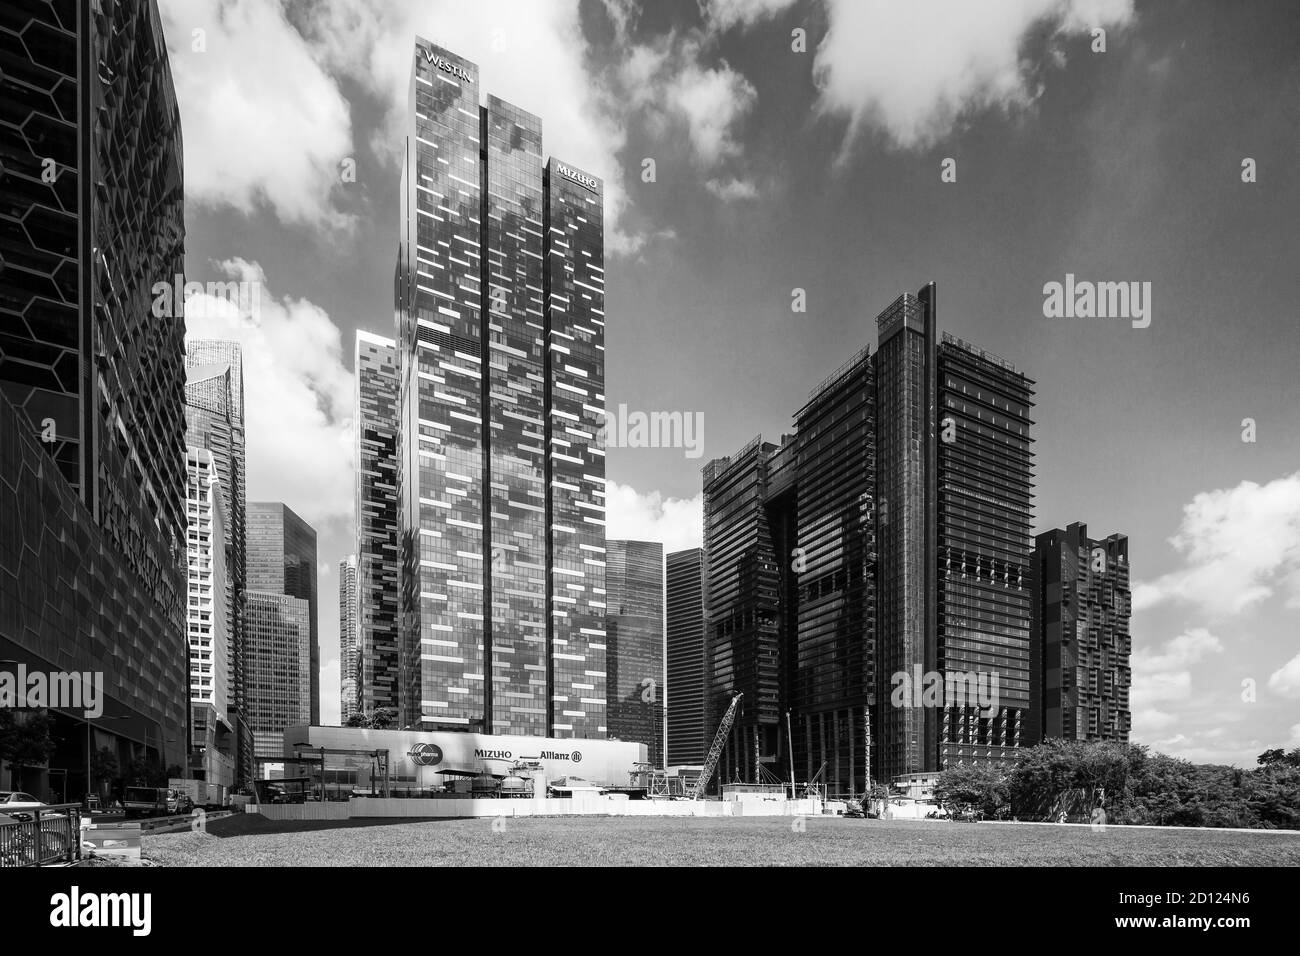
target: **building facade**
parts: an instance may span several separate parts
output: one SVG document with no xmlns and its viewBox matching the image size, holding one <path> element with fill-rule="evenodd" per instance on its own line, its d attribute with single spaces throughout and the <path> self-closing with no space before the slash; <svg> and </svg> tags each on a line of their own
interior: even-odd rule
<svg viewBox="0 0 1300 956">
<path fill-rule="evenodd" d="M 236 741 L 236 775 L 242 782 L 252 777 L 252 737 L 246 719 L 244 616 L 244 593 L 246 589 L 246 463 L 241 344 L 224 340 L 191 340 L 186 343 L 186 439 L 189 446 L 207 449 L 222 480 L 218 483 L 224 516 L 227 616 L 230 638 L 228 664 L 229 705 L 228 714 Z"/>
<path fill-rule="evenodd" d="M 356 488 L 358 623 L 356 659 L 356 708 L 368 713 L 384 707 L 397 713 L 400 705 L 400 652 L 398 627 L 401 565 L 399 551 L 397 485 L 398 401 L 397 356 L 394 341 L 359 330 L 355 342 L 357 456 L 356 461 Z"/>
<path fill-rule="evenodd" d="M 339 618 L 340 664 L 340 722 L 345 724 L 355 714 L 360 712 L 358 701 L 358 678 L 360 625 L 359 621 L 360 601 L 358 586 L 357 556 L 353 555 L 339 562 L 338 568 L 339 584 L 338 602 Z"/>
<path fill-rule="evenodd" d="M 736 455 L 712 462 L 704 469 L 704 530 L 706 727 L 715 727 L 733 692 L 746 695 L 719 768 L 722 780 L 759 781 L 764 771 L 822 783 L 832 795 L 859 795 L 869 784 L 961 764 L 1007 760 L 1028 740 L 1031 664 L 1029 567 L 1033 488 L 1031 421 L 1033 382 L 1006 361 L 937 330 L 937 289 L 930 283 L 915 295 L 903 294 L 877 317 L 878 348 L 861 350 L 816 389 L 795 416 L 796 432 L 775 445 L 756 438 Z M 919 693 L 930 675 L 939 675 L 938 699 Z"/>
<path fill-rule="evenodd" d="M 664 748 L 665 641 L 664 620 L 664 555 L 662 542 L 606 539 L 607 642 L 607 695 L 608 731 L 610 738 L 647 744 L 649 761 L 658 767 L 663 766 Z"/>
<path fill-rule="evenodd" d="M 398 395 L 398 516 L 400 548 L 400 723 L 430 729 L 602 738 L 606 734 L 603 443 L 598 429 L 604 412 L 602 187 L 600 181 L 559 161 L 543 162 L 540 119 L 491 95 L 480 102 L 478 66 L 419 38 L 415 46 L 409 93 L 396 287 Z"/>
<path fill-rule="evenodd" d="M 0 390 L 3 394 L 4 496 L 11 526 L 0 529 L 5 553 L 0 562 L 0 657 L 47 671 L 103 671 L 110 718 L 91 728 L 92 749 L 114 748 L 121 763 L 142 755 L 162 766 L 184 763 L 188 700 L 185 606 L 186 558 L 183 328 L 178 319 L 154 310 L 154 283 L 171 283 L 184 272 L 184 230 L 181 127 L 162 27 L 155 2 L 50 5 L 36 0 L 8 2 L 0 28 L 5 80 L 0 89 L 0 226 L 6 236 L 0 282 Z M 58 714 L 60 746 L 49 767 L 61 771 L 63 797 L 87 791 L 84 725 L 79 713 Z"/>
<path fill-rule="evenodd" d="M 706 671 L 705 662 L 705 630 L 702 549 L 697 548 L 670 553 L 666 556 L 666 762 L 667 766 L 703 764 L 711 736 L 705 724 Z"/>
<path fill-rule="evenodd" d="M 281 595 L 303 601 L 307 611 L 309 633 L 307 647 L 310 663 L 298 671 L 298 679 L 304 681 L 303 692 L 308 696 L 308 721 L 318 723 L 320 702 L 317 590 L 317 537 L 314 529 L 282 502 L 249 502 L 247 514 L 247 571 L 249 592 L 258 591 L 265 598 L 266 594 Z M 255 733 L 264 721 L 253 716 L 266 713 L 266 704 L 252 699 L 262 692 L 255 686 L 250 686 L 250 719 Z M 257 649 L 261 666 L 265 666 L 267 649 Z M 286 639 L 276 636 L 277 646 Z M 250 630 L 249 654 L 253 652 Z M 298 609 L 293 605 L 295 623 Z M 250 685 L 254 683 L 250 673 Z M 265 607 L 262 612 L 265 621 Z"/>
<path fill-rule="evenodd" d="M 1063 529 L 1053 529 L 1036 536 L 1031 575 L 1033 659 L 1032 663 L 1031 722 L 1025 733 L 1029 746 L 1049 738 L 1128 742 L 1131 725 L 1130 694 L 1132 677 L 1130 630 L 1131 600 L 1128 537 L 1115 533 L 1103 539 L 1089 539 L 1086 525 L 1076 522 Z"/>
<path fill-rule="evenodd" d="M 282 755 L 285 728 L 307 722 L 312 709 L 311 684 L 308 671 L 312 668 L 310 603 L 305 599 L 278 592 L 250 588 L 247 594 L 246 613 L 248 643 L 249 721 L 254 739 L 255 755 L 260 761 Z"/>
</svg>

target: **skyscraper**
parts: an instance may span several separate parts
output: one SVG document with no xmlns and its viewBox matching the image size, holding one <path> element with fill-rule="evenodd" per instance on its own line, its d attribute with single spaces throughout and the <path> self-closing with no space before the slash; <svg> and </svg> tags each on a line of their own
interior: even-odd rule
<svg viewBox="0 0 1300 956">
<path fill-rule="evenodd" d="M 607 639 L 607 695 L 608 733 L 611 738 L 646 743 L 650 763 L 663 767 L 664 741 L 663 698 L 665 685 L 664 662 L 664 558 L 662 542 L 606 540 Z"/>
<path fill-rule="evenodd" d="M 864 348 L 815 389 L 796 417 L 796 433 L 775 445 L 756 438 L 736 455 L 712 462 L 704 469 L 707 727 L 715 726 L 731 693 L 747 695 L 720 764 L 722 774 L 755 780 L 759 763 L 793 764 L 797 779 L 820 778 L 832 794 L 860 793 L 869 780 L 938 770 L 961 763 L 1004 760 L 1025 743 L 1030 701 L 1029 539 L 1032 513 L 1031 381 L 1006 361 L 938 330 L 935 285 L 894 301 L 877 319 L 879 343 L 874 355 Z M 974 680 L 963 699 L 928 701 L 900 691 L 937 673 L 943 685 L 957 675 Z M 980 698 L 996 681 L 997 699 Z"/>
<path fill-rule="evenodd" d="M 178 318 L 154 311 L 152 287 L 184 272 L 184 231 L 181 129 L 165 42 L 155 2 L 52 4 L 31 0 L 7 2 L 0 32 L 6 62 L 0 92 L 0 229 L 6 237 L 0 274 L 0 391 L 3 395 L 4 494 L 22 502 L 6 510 L 20 525 L 5 529 L 0 582 L 0 656 L 51 671 L 73 667 L 103 671 L 107 713 L 122 719 L 101 722 L 91 747 L 115 746 L 124 761 L 139 747 L 163 764 L 182 763 L 188 702 L 185 603 L 186 550 L 183 326 Z M 85 760 L 62 754 L 68 788 L 85 787 Z M 87 736 L 81 725 L 57 726 L 56 735 L 73 741 Z"/>
<path fill-rule="evenodd" d="M 319 671 L 317 581 L 317 538 L 315 530 L 282 502 L 249 502 L 247 516 L 248 563 L 247 568 L 248 592 L 259 592 L 264 635 L 268 633 L 265 628 L 267 596 L 282 595 L 305 602 L 309 632 L 306 650 L 310 662 L 299 670 L 298 679 L 304 681 L 308 704 L 305 718 L 296 722 L 319 724 Z M 276 600 L 269 602 L 285 612 L 297 622 L 298 606 Z M 264 682 L 261 690 L 256 686 L 250 687 L 250 700 L 266 690 Z M 267 658 L 267 650 L 257 649 L 263 669 Z M 288 639 L 278 634 L 272 638 L 279 645 Z M 249 655 L 254 653 L 252 631 L 249 635 Z M 250 705 L 250 715 L 258 712 L 254 700 Z M 265 714 L 265 700 L 261 705 Z"/>
<path fill-rule="evenodd" d="M 743 693 L 740 708 L 718 766 L 718 779 L 757 779 L 759 763 L 776 755 L 782 734 L 782 630 L 780 625 L 781 575 L 777 549 L 765 502 L 774 459 L 788 459 L 780 447 L 756 437 L 731 457 L 712 460 L 703 468 L 707 692 L 705 718 L 710 738 L 734 694 Z"/>
<path fill-rule="evenodd" d="M 312 717 L 312 682 L 308 673 L 313 665 L 311 651 L 311 614 L 310 601 L 284 593 L 250 588 L 247 593 L 247 616 L 249 703 L 249 721 L 254 739 L 256 758 L 282 758 L 284 733 L 287 727 L 320 722 Z"/>
<path fill-rule="evenodd" d="M 666 765 L 700 765 L 706 757 L 709 740 L 705 719 L 706 682 L 702 550 L 697 548 L 667 554 L 666 562 Z"/>
<path fill-rule="evenodd" d="M 398 489 L 401 560 L 401 723 L 424 727 L 566 737 L 605 736 L 604 451 L 599 429 L 604 410 L 602 185 L 598 179 L 556 160 L 543 163 L 541 119 L 490 95 L 480 106 L 477 65 L 418 38 L 411 71 L 396 289 L 399 396 Z"/>
<path fill-rule="evenodd" d="M 360 604 L 358 588 L 357 557 L 352 555 L 338 563 L 339 589 L 338 597 L 340 656 L 339 661 L 340 683 L 340 723 L 345 724 L 351 716 L 359 711 L 357 695 L 358 681 L 358 666 L 359 616 Z"/>
<path fill-rule="evenodd" d="M 186 439 L 189 445 L 209 450 L 222 480 L 218 483 L 224 515 L 227 617 L 230 635 L 229 670 L 228 681 L 230 697 L 229 715 L 236 740 L 236 776 L 242 782 L 252 777 L 252 737 L 245 718 L 246 702 L 245 646 L 243 621 L 246 584 L 246 461 L 241 347 L 238 342 L 218 340 L 191 340 L 187 342 Z"/>
<path fill-rule="evenodd" d="M 968 694 L 966 703 L 945 702 L 941 724 L 936 729 L 938 749 L 933 770 L 966 763 L 1008 760 L 1025 744 L 1030 702 L 1030 604 L 1029 569 L 1032 557 L 1033 457 L 1031 432 L 1034 383 L 1010 362 L 944 332 L 938 347 L 939 403 L 937 473 L 938 655 L 936 669 L 948 675 L 974 673 L 997 679 L 997 699 L 991 708 L 978 707 Z"/>
<path fill-rule="evenodd" d="M 1127 536 L 1115 533 L 1103 539 L 1089 539 L 1086 525 L 1075 522 L 1063 530 L 1055 529 L 1036 535 L 1031 575 L 1032 613 L 1032 668 L 1031 719 L 1025 733 L 1027 746 L 1048 738 L 1128 741 L 1130 732 L 1131 642 L 1129 623 L 1131 611 L 1130 574 Z"/>
<path fill-rule="evenodd" d="M 819 773 L 832 794 L 860 793 L 866 782 L 870 712 L 876 701 L 876 650 L 875 379 L 870 350 L 864 348 L 811 392 L 805 406 L 795 414 L 797 462 L 792 479 L 797 485 L 792 534 L 784 534 L 782 572 L 788 579 L 782 616 L 787 633 L 787 702 L 794 741 L 794 771 L 797 779 L 810 780 Z"/>
<path fill-rule="evenodd" d="M 353 705 L 368 713 L 380 708 L 399 709 L 400 669 L 398 622 L 401 567 L 397 527 L 397 443 L 398 439 L 396 350 L 394 341 L 358 330 L 355 343 L 357 458 L 356 462 L 357 580 L 358 598 L 357 673 L 353 675 L 357 698 Z"/>
<path fill-rule="evenodd" d="M 235 782 L 236 766 L 235 737 L 230 716 L 231 701 L 230 676 L 231 623 L 228 616 L 228 574 L 223 484 L 225 480 L 213 453 L 205 448 L 190 447 L 187 451 L 188 592 L 187 601 L 189 652 L 191 727 L 189 770 L 199 779 L 231 787 Z"/>
</svg>

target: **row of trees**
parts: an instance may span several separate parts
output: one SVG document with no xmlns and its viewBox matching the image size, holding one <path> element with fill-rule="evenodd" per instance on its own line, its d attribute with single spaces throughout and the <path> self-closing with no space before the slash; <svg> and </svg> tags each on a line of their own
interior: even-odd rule
<svg viewBox="0 0 1300 956">
<path fill-rule="evenodd" d="M 1249 770 L 1219 765 L 1202 765 L 1152 752 L 1140 744 L 1050 740 L 1026 750 L 1010 765 L 964 765 L 942 771 L 934 796 L 946 805 L 963 804 L 976 806 L 988 817 L 1044 819 L 1066 804 L 1062 798 L 1073 793 L 1086 803 L 1084 814 L 1093 806 L 1103 805 L 1109 823 L 1261 828 L 1300 828 L 1300 750 L 1269 750 L 1259 756 L 1257 769 Z"/>
<path fill-rule="evenodd" d="M 61 742 L 55 735 L 55 720 L 47 711 L 0 708 L 0 761 L 20 773 L 23 768 L 38 768 L 46 766 Z M 109 784 L 112 791 L 119 793 L 126 786 L 165 786 L 169 775 L 182 776 L 181 767 L 162 768 L 156 761 L 138 755 L 123 767 L 114 750 L 102 748 L 90 758 L 90 772 L 94 789 L 100 793 L 104 784 Z"/>
</svg>

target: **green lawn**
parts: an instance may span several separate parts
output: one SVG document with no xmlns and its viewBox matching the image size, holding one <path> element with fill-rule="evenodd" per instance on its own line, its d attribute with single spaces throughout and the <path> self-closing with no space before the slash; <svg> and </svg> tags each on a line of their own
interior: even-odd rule
<svg viewBox="0 0 1300 956">
<path fill-rule="evenodd" d="M 501 819 L 444 820 L 419 822 L 273 823 L 262 818 L 213 822 L 208 833 L 145 835 L 142 854 L 158 865 L 175 866 L 607 865 L 612 866 L 681 865 L 1175 865 L 1300 865 L 1300 835 L 1226 832 L 1048 826 L 807 818 L 800 833 L 789 818 L 563 818 Z"/>
</svg>

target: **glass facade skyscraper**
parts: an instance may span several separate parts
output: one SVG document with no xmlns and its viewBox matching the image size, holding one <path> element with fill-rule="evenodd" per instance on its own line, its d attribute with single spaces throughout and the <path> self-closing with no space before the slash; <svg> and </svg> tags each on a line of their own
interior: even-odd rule
<svg viewBox="0 0 1300 956">
<path fill-rule="evenodd" d="M 398 381 L 398 516 L 400 548 L 400 720 L 403 725 L 559 737 L 605 736 L 604 466 L 599 426 L 603 415 L 603 241 L 601 182 L 559 161 L 543 162 L 540 119 L 491 95 L 480 105 L 477 66 L 420 38 L 415 46 L 402 183 L 402 221 L 396 282 Z"/>
<path fill-rule="evenodd" d="M 226 613 L 230 638 L 228 665 L 229 713 L 236 740 L 237 777 L 243 781 L 252 777 L 252 738 L 245 719 L 246 705 L 245 641 L 243 621 L 246 584 L 246 469 L 242 351 L 240 343 L 223 340 L 191 340 L 186 343 L 186 443 L 210 451 L 221 480 L 218 486 L 225 518 L 224 537 L 226 572 Z"/>
<path fill-rule="evenodd" d="M 354 363 L 357 384 L 356 425 L 357 629 L 355 673 L 342 676 L 354 680 L 355 708 L 369 713 L 379 708 L 400 709 L 400 651 L 398 627 L 401 565 L 399 552 L 397 487 L 398 403 L 397 353 L 394 341 L 360 330 L 356 334 Z"/>
<path fill-rule="evenodd" d="M 711 739 L 705 723 L 706 673 L 702 549 L 696 548 L 670 553 L 666 559 L 666 765 L 702 765 Z"/>
<path fill-rule="evenodd" d="M 249 502 L 247 514 L 248 568 L 248 590 L 259 592 L 263 605 L 263 621 L 266 617 L 266 595 L 282 595 L 303 601 L 307 614 L 309 634 L 306 649 L 309 663 L 299 668 L 296 679 L 305 681 L 306 720 L 313 724 L 319 724 L 319 671 L 317 581 L 317 536 L 315 530 L 282 502 Z M 265 702 L 255 699 L 266 691 L 265 672 L 268 651 L 253 648 L 254 636 L 250 630 L 248 651 L 250 656 L 257 650 L 263 671 L 256 686 L 249 686 L 250 715 L 266 711 Z M 297 606 L 272 601 L 277 607 L 290 608 L 296 622 Z M 274 635 L 274 641 L 283 642 L 284 638 Z M 259 730 L 256 721 L 252 729 Z"/>
<path fill-rule="evenodd" d="M 352 715 L 358 712 L 358 648 L 360 628 L 359 623 L 360 600 L 358 586 L 358 571 L 356 555 L 352 555 L 338 563 L 339 584 L 338 602 L 340 655 L 339 662 L 340 684 L 340 722 L 345 724 Z"/>
<path fill-rule="evenodd" d="M 932 284 L 898 298 L 877 319 L 879 343 L 875 354 L 864 348 L 815 390 L 795 417 L 797 430 L 777 445 L 756 438 L 734 456 L 712 462 L 704 470 L 707 727 L 714 728 L 732 692 L 747 696 L 720 765 L 723 776 L 757 780 L 759 763 L 793 764 L 796 779 L 820 779 L 834 795 L 860 794 L 869 780 L 937 770 L 960 763 L 1005 760 L 1026 742 L 1030 703 L 1030 594 L 1028 576 L 1033 464 L 1030 433 L 1033 383 L 1010 363 L 937 330 L 937 292 Z M 959 673 L 997 681 L 997 704 L 976 707 L 977 699 L 927 701 L 896 692 L 901 674 L 911 681 Z"/>
<path fill-rule="evenodd" d="M 1131 728 L 1130 692 L 1132 679 L 1130 621 L 1131 609 L 1130 573 L 1127 535 L 1113 534 L 1101 539 L 1089 539 L 1086 525 L 1076 522 L 1063 529 L 1053 529 L 1036 536 L 1031 575 L 1032 614 L 1031 717 L 1025 735 L 1029 746 L 1047 738 L 1128 741 Z"/>
<path fill-rule="evenodd" d="M 609 737 L 647 744 L 649 762 L 663 767 L 664 745 L 664 556 L 662 542 L 606 540 L 607 639 L 607 697 Z"/>
<path fill-rule="evenodd" d="M 4 497 L 20 496 L 2 508 L 0 584 L 0 656 L 47 670 L 78 668 L 104 672 L 107 713 L 122 719 L 104 723 L 94 747 L 116 744 L 121 761 L 143 746 L 162 764 L 183 763 L 187 705 L 184 355 L 182 322 L 154 311 L 152 285 L 184 273 L 184 233 L 181 126 L 159 14 L 154 0 L 71 3 L 10 0 L 0 21 L 4 62 L 0 96 L 0 250 L 0 391 L 4 396 Z M 56 735 L 64 741 L 50 766 L 67 771 L 68 789 L 85 785 L 84 727 L 60 726 Z"/>
</svg>

